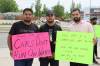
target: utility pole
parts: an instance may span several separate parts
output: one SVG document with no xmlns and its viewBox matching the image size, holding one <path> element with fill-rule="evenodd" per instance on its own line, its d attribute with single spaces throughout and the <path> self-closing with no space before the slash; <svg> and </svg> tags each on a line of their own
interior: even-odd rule
<svg viewBox="0 0 100 66">
<path fill-rule="evenodd" d="M 90 1 L 90 19 L 91 17 L 91 0 Z"/>
</svg>

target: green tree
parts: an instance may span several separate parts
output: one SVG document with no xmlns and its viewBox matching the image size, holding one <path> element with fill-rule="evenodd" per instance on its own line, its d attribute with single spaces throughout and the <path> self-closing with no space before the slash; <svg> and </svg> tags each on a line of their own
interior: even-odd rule
<svg viewBox="0 0 100 66">
<path fill-rule="evenodd" d="M 81 9 L 81 3 L 75 4 L 76 3 L 72 0 L 72 2 L 70 10 L 71 11 L 75 8 Z"/>
<path fill-rule="evenodd" d="M 35 11 L 35 16 L 40 17 L 42 15 L 41 8 L 42 5 L 40 1 L 42 0 L 36 0 Z"/>
<path fill-rule="evenodd" d="M 68 12 L 66 12 L 64 18 L 65 19 L 70 19 L 71 18 L 71 14 Z"/>
<path fill-rule="evenodd" d="M 77 8 L 81 9 L 81 4 L 79 2 L 76 7 Z"/>
<path fill-rule="evenodd" d="M 0 0 L 0 12 L 4 13 L 5 12 L 14 12 L 18 11 L 18 7 L 15 0 Z"/>
<path fill-rule="evenodd" d="M 34 7 L 34 2 L 32 3 L 30 8 L 33 9 Z"/>
<path fill-rule="evenodd" d="M 76 9 L 75 5 L 75 2 L 72 0 L 72 2 L 70 10 L 71 12 L 75 7 Z"/>
<path fill-rule="evenodd" d="M 63 6 L 59 4 L 59 1 L 58 4 L 53 7 L 53 10 L 56 16 L 56 17 L 60 17 L 60 18 L 64 16 L 64 7 Z"/>
<path fill-rule="evenodd" d="M 48 10 L 48 9 L 44 3 L 44 5 L 42 13 L 43 17 L 44 16 Z"/>
</svg>

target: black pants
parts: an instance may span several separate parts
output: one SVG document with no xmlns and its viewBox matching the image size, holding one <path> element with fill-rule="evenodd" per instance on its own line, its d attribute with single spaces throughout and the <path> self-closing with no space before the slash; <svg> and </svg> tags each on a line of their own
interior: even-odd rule
<svg viewBox="0 0 100 66">
<path fill-rule="evenodd" d="M 20 60 L 14 60 L 14 66 L 32 66 L 33 60 L 34 59 L 24 59 Z"/>
<path fill-rule="evenodd" d="M 94 47 L 93 52 L 93 61 L 95 61 L 95 54 L 97 57 L 97 43 Z"/>
<path fill-rule="evenodd" d="M 94 47 L 94 53 L 97 57 L 97 43 Z"/>
<path fill-rule="evenodd" d="M 70 62 L 70 66 L 88 66 L 88 64 L 84 64 L 78 63 Z"/>
<path fill-rule="evenodd" d="M 49 62 L 50 64 L 50 66 L 59 66 L 59 61 L 57 60 L 45 58 L 41 58 L 39 59 L 40 61 L 40 66 L 49 66 Z"/>
</svg>

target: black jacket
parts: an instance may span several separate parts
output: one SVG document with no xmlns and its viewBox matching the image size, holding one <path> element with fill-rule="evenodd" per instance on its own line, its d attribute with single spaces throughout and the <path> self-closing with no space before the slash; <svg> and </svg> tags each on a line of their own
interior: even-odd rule
<svg viewBox="0 0 100 66">
<path fill-rule="evenodd" d="M 61 31 L 62 30 L 60 26 L 56 24 L 52 25 L 54 26 L 49 26 L 47 23 L 41 26 L 40 27 L 39 32 L 49 32 L 49 35 L 51 32 L 52 36 L 52 41 L 50 41 L 51 49 L 52 52 L 55 52 L 55 47 L 56 35 L 57 31 Z"/>
</svg>

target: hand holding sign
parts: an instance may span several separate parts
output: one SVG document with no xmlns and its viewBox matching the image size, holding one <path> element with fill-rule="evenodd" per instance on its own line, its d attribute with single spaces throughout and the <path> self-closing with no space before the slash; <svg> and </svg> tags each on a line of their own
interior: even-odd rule
<svg viewBox="0 0 100 66">
<path fill-rule="evenodd" d="M 92 59 L 93 61 L 92 57 L 93 59 L 93 43 L 92 42 L 93 38 L 93 34 L 92 33 L 88 33 L 74 32 L 59 31 L 57 33 L 56 46 L 55 59 L 58 60 L 64 60 L 72 62 L 83 63 L 88 64 L 92 64 Z"/>
<path fill-rule="evenodd" d="M 13 53 L 13 58 L 18 60 L 22 59 L 33 58 L 37 58 L 42 57 L 51 56 L 51 53 L 50 42 L 48 33 L 28 33 L 30 34 L 26 34 L 14 35 L 12 38 Z"/>
<path fill-rule="evenodd" d="M 100 38 L 100 25 L 95 25 L 94 28 L 94 32 L 95 30 L 96 37 Z"/>
</svg>

